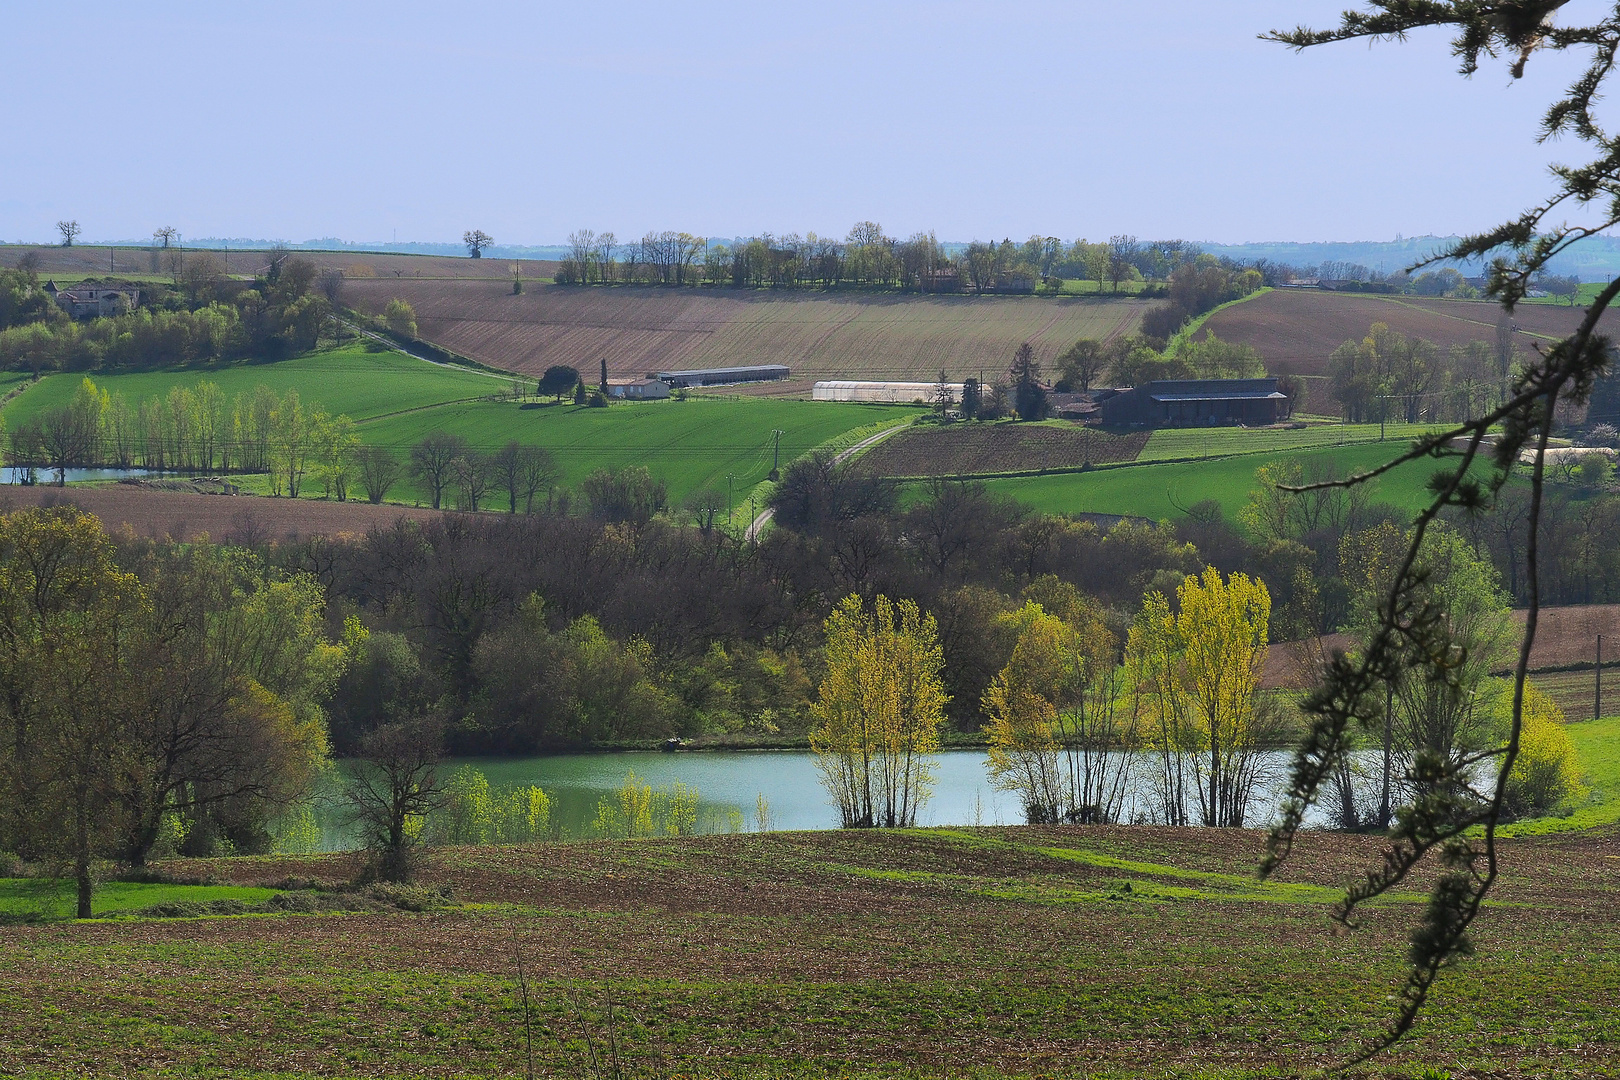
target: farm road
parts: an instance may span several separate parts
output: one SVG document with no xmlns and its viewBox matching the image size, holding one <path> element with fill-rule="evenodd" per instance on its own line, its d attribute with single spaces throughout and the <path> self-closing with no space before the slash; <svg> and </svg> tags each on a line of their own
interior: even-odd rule
<svg viewBox="0 0 1620 1080">
<path fill-rule="evenodd" d="M 335 320 L 348 329 L 387 348 L 388 350 L 434 366 L 469 372 L 510 382 L 513 376 L 509 374 L 486 371 L 461 364 L 452 364 L 434 360 L 409 352 L 390 339 L 359 324 L 341 318 Z M 370 417 L 376 419 L 381 417 Z"/>
<path fill-rule="evenodd" d="M 838 453 L 834 459 L 836 463 L 842 463 L 892 435 L 908 428 L 908 424 L 898 424 L 872 435 Z M 774 515 L 774 510 L 766 509 L 755 518 L 746 531 L 745 539 L 751 542 L 757 540 L 759 533 Z"/>
</svg>

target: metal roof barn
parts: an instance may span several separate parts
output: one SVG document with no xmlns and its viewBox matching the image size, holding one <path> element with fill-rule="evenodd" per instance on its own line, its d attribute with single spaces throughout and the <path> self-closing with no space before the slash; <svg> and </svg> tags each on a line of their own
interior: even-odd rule
<svg viewBox="0 0 1620 1080">
<path fill-rule="evenodd" d="M 761 365 L 759 366 L 735 367 L 654 372 L 648 377 L 662 381 L 672 387 L 699 387 L 787 379 L 791 373 L 786 365 Z"/>
</svg>

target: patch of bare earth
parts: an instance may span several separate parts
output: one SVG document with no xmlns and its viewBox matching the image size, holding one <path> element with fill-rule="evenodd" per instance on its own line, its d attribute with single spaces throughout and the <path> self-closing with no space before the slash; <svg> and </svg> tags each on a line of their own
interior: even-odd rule
<svg viewBox="0 0 1620 1080">
<path fill-rule="evenodd" d="M 205 536 L 214 540 L 250 543 L 315 535 L 361 535 L 374 527 L 387 527 L 402 518 L 426 520 L 440 516 L 438 511 L 382 504 L 203 494 L 155 490 L 134 485 L 114 484 L 105 486 L 0 486 L 0 513 L 35 506 L 71 504 L 97 516 L 111 532 L 126 526 L 138 536 L 190 540 Z"/>
</svg>

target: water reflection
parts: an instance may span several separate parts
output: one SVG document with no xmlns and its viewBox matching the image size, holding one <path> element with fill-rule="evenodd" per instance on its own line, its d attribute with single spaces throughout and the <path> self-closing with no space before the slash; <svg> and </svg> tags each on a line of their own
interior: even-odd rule
<svg viewBox="0 0 1620 1080">
<path fill-rule="evenodd" d="M 698 832 L 753 831 L 758 828 L 758 801 L 763 796 L 769 829 L 812 830 L 837 828 L 839 819 L 815 768 L 815 755 L 807 751 L 709 751 L 679 753 L 637 752 L 594 753 L 511 759 L 456 759 L 444 764 L 443 776 L 464 765 L 481 771 L 495 792 L 536 784 L 552 798 L 553 831 L 567 837 L 588 836 L 599 800 L 620 788 L 629 771 L 657 790 L 679 782 L 699 791 Z M 984 751 L 943 751 L 937 757 L 933 795 L 918 817 L 921 825 L 1022 825 L 1023 810 L 1016 794 L 995 789 L 988 778 Z M 1253 827 L 1268 825 L 1278 808 L 1290 754 L 1281 751 L 1265 754 L 1264 779 L 1252 800 L 1247 824 Z M 342 765 L 316 815 L 325 851 L 354 848 L 357 837 L 344 821 L 338 800 Z M 1126 798 L 1123 821 L 1152 821 L 1156 816 L 1150 759 L 1142 758 Z M 1326 817 L 1318 812 L 1310 823 L 1326 825 Z"/>
</svg>

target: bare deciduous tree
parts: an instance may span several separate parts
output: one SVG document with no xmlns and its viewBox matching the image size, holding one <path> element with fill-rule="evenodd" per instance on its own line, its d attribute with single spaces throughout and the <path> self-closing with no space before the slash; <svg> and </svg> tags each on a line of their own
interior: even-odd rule
<svg viewBox="0 0 1620 1080">
<path fill-rule="evenodd" d="M 383 447 L 369 446 L 360 449 L 355 455 L 360 472 L 361 482 L 371 503 L 380 504 L 390 490 L 403 474 L 403 465 L 393 454 Z"/>
<path fill-rule="evenodd" d="M 55 225 L 61 236 L 61 247 L 71 247 L 82 230 L 77 220 L 59 220 Z"/>
<path fill-rule="evenodd" d="M 370 858 L 368 873 L 384 881 L 409 882 L 416 869 L 419 842 L 410 825 L 439 807 L 442 801 L 437 767 L 442 755 L 443 723 L 426 717 L 386 725 L 375 730 L 361 742 L 359 757 L 362 763 L 352 776 L 346 792 L 350 820 L 359 826 Z"/>
<path fill-rule="evenodd" d="M 463 242 L 467 246 L 470 258 L 480 258 L 484 249 L 493 245 L 493 238 L 481 230 L 470 230 L 464 233 Z"/>
<path fill-rule="evenodd" d="M 463 437 L 442 431 L 434 431 L 425 436 L 411 451 L 411 473 L 428 485 L 433 509 L 439 509 L 444 491 L 455 477 L 454 463 L 468 452 L 467 442 Z"/>
</svg>

